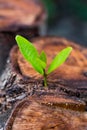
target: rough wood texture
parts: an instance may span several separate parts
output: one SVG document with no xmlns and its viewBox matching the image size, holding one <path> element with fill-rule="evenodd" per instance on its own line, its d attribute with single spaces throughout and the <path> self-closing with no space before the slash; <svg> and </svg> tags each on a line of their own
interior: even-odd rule
<svg viewBox="0 0 87 130">
<path fill-rule="evenodd" d="M 14 39 L 17 34 L 19 34 L 25 36 L 30 39 L 37 36 L 41 35 L 45 33 L 45 29 L 46 12 L 42 3 L 38 0 L 0 0 L 0 73 L 2 70 L 4 65 L 10 49 L 15 43 L 15 39 Z"/>
<path fill-rule="evenodd" d="M 42 49 L 43 50 L 46 52 L 48 60 L 48 66 L 57 53 L 62 49 L 68 46 L 72 46 L 73 48 L 73 50 L 71 54 L 65 63 L 48 76 L 48 83 L 52 82 L 52 84 L 61 84 L 62 90 L 63 88 L 65 92 L 66 90 L 66 93 L 73 95 L 73 94 L 78 93 L 77 96 L 79 97 L 83 97 L 87 95 L 87 74 L 86 76 L 87 70 L 87 55 L 86 53 L 87 49 L 85 49 L 85 48 L 75 44 L 71 42 L 61 38 L 57 38 L 56 37 L 52 38 L 40 38 L 34 41 L 35 45 L 40 53 Z M 17 48 L 18 47 L 14 47 L 10 54 L 11 64 L 12 62 L 13 68 L 16 72 L 18 70 L 19 75 L 21 72 L 22 76 L 35 79 L 42 79 L 42 76 L 38 73 L 30 66 L 28 62 L 26 62 L 22 56 Z M 16 68 L 15 66 L 16 64 Z"/>
<path fill-rule="evenodd" d="M 35 97 L 33 98 L 29 98 L 25 100 L 18 104 L 12 113 L 6 125 L 5 130 L 19 130 L 17 129 L 26 130 L 74 130 L 72 129 L 79 130 L 86 130 L 87 128 L 87 113 L 82 113 L 65 109 L 58 107 L 58 105 L 56 102 L 56 105 L 51 103 L 55 101 L 54 100 L 50 102 L 49 103 L 49 99 L 47 100 L 44 96 L 39 98 Z M 60 105 L 61 101 L 59 100 L 61 100 L 68 105 L 68 103 L 72 102 L 73 101 L 69 101 L 67 104 L 68 99 L 64 100 L 66 101 L 63 101 L 63 98 L 57 98 L 57 103 L 58 101 Z M 50 99 L 54 99 L 52 98 L 50 97 Z M 47 101 L 48 104 L 46 104 Z M 46 102 L 45 101 L 46 99 Z"/>
<path fill-rule="evenodd" d="M 78 130 L 86 130 L 87 128 L 87 111 L 86 113 L 87 105 L 87 49 L 74 43 L 62 38 L 52 37 L 46 37 L 42 38 L 38 38 L 33 40 L 33 42 L 37 48 L 39 52 L 43 50 L 47 53 L 48 61 L 48 66 L 54 57 L 59 51 L 67 46 L 72 46 L 73 50 L 70 56 L 67 60 L 60 68 L 56 69 L 53 73 L 48 76 L 48 88 L 44 88 L 43 85 L 43 77 L 41 76 L 33 70 L 31 66 L 26 62 L 20 53 L 17 46 L 14 46 L 14 47 L 11 51 L 7 66 L 1 78 L 1 96 L 3 99 L 6 110 L 9 109 L 9 106 L 13 106 L 13 104 L 20 100 L 21 100 L 26 97 L 29 96 L 29 98 L 22 102 L 24 113 L 22 111 L 22 106 L 20 106 L 21 103 L 14 109 L 13 114 L 15 110 L 16 112 L 17 110 L 16 116 L 11 116 L 8 122 L 12 124 L 7 123 L 6 127 L 7 129 L 5 130 L 7 130 L 9 126 L 13 125 L 13 126 L 11 130 L 15 130 L 20 127 L 22 127 L 22 122 L 20 126 L 20 121 L 25 119 L 25 126 L 23 123 L 23 130 L 27 130 L 27 128 L 32 129 L 30 128 L 37 126 L 37 130 L 42 130 L 42 128 L 45 130 L 51 129 L 55 129 L 56 130 L 59 128 L 59 130 L 65 129 L 69 130 L 69 128 Z M 31 107 L 32 109 L 32 114 L 31 114 L 34 118 L 33 122 L 34 121 L 32 126 L 31 127 L 31 122 L 28 126 L 26 122 L 33 119 L 29 116 L 28 117 L 26 111 L 28 111 L 30 116 Z M 11 122 L 9 122 L 16 118 L 19 123 L 18 124 L 13 121 L 13 124 Z M 24 114 L 20 117 L 19 121 L 19 115 L 17 118 L 18 113 Z M 38 113 L 41 114 L 39 118 L 37 118 Z M 32 95 L 36 95 L 36 97 L 31 98 Z M 26 102 L 28 102 L 27 106 L 24 108 Z M 35 118 L 33 114 L 33 113 L 34 111 L 36 115 Z M 1 101 L 1 103 L 2 109 L 3 111 L 3 106 Z M 52 126 L 49 125 L 49 122 L 51 122 Z M 24 119 L 22 118 L 24 115 L 24 118 Z M 44 115 L 44 119 L 42 118 Z M 17 124 L 16 126 L 15 123 Z M 40 122 L 39 121 L 40 118 Z"/>
</svg>

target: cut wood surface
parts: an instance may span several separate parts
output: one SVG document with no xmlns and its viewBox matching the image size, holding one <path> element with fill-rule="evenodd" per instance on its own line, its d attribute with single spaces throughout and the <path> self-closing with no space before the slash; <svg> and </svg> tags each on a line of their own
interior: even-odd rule
<svg viewBox="0 0 87 130">
<path fill-rule="evenodd" d="M 53 72 L 48 76 L 48 86 L 46 89 L 43 85 L 43 77 L 35 71 L 34 70 L 30 65 L 23 57 L 19 51 L 18 47 L 14 46 L 10 53 L 9 60 L 8 60 L 6 68 L 1 77 L 1 97 L 3 98 L 4 102 L 4 107 L 8 110 L 10 106 L 11 107 L 16 103 L 26 97 L 29 97 L 23 101 L 18 103 L 18 104 L 14 109 L 6 125 L 5 129 L 8 130 L 15 130 L 20 128 L 21 130 L 25 130 L 30 129 L 34 130 L 36 125 L 36 130 L 42 130 L 42 129 L 46 130 L 51 129 L 60 130 L 64 129 L 71 130 L 73 129 L 78 130 L 86 130 L 87 128 L 87 110 L 86 112 L 87 106 L 87 49 L 72 42 L 62 38 L 54 37 L 40 37 L 42 38 L 37 38 L 33 40 L 33 44 L 34 44 L 40 53 L 43 49 L 46 52 L 48 60 L 48 66 L 57 53 L 62 49 L 68 46 L 72 46 L 73 50 L 66 62 L 60 67 Z M 1 100 L 2 111 L 3 113 L 3 104 Z M 32 114 L 35 113 L 34 115 Z"/>
<path fill-rule="evenodd" d="M 39 0 L 0 0 L 0 31 L 14 30 L 17 29 L 22 26 L 22 27 L 25 26 L 23 27 L 28 26 L 33 26 L 37 25 L 36 26 L 41 23 L 41 21 L 45 20 L 46 14 L 43 6 L 40 2 Z"/>
<path fill-rule="evenodd" d="M 60 67 L 53 72 L 48 76 L 48 83 L 57 84 L 61 84 L 63 90 L 64 89 L 67 93 L 71 94 L 78 93 L 78 96 L 82 96 L 82 97 L 87 95 L 87 55 L 86 53 L 87 49 L 83 47 L 82 47 L 64 39 L 60 38 L 41 38 L 34 41 L 34 43 L 39 52 L 41 52 L 43 49 L 46 53 L 47 55 L 47 64 L 48 62 L 47 69 L 52 60 L 58 52 L 68 46 L 72 46 L 73 48 L 73 50 L 71 54 L 65 63 Z M 43 77 L 33 69 L 31 65 L 24 59 L 17 47 L 14 47 L 11 52 L 10 54 L 11 62 L 15 71 L 17 71 L 17 68 L 19 68 L 21 75 L 22 73 L 22 76 L 30 78 L 43 80 Z M 17 65 L 16 67 L 14 66 Z"/>
<path fill-rule="evenodd" d="M 19 130 L 17 129 L 26 130 L 74 130 L 86 130 L 87 128 L 87 113 L 82 113 L 74 111 L 68 110 L 61 108 L 59 108 L 57 103 L 55 104 L 56 103 L 52 104 L 53 100 L 50 101 L 52 102 L 49 102 L 49 99 L 48 99 L 43 96 L 43 97 L 38 98 L 34 97 L 35 98 L 29 98 L 25 100 L 18 104 L 12 113 L 5 127 L 5 130 Z M 67 102 L 68 100 L 64 101 L 62 102 L 67 104 L 72 101 Z M 61 98 L 57 98 L 57 102 L 59 101 L 60 103 Z M 45 99 L 46 101 L 46 102 L 44 101 Z M 49 98 L 52 99 L 51 97 Z M 46 103 L 47 101 L 47 105 Z M 55 100 L 55 97 L 54 98 Z"/>
</svg>

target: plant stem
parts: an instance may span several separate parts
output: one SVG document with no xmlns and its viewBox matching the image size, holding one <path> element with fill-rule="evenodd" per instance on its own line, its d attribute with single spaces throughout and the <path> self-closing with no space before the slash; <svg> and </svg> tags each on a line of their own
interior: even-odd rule
<svg viewBox="0 0 87 130">
<path fill-rule="evenodd" d="M 44 86 L 47 87 L 47 75 L 44 69 Z"/>
</svg>

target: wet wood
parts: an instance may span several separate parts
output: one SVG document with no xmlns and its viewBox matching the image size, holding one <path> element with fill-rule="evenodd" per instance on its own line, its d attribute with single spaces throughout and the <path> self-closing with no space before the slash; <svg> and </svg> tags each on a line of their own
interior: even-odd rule
<svg viewBox="0 0 87 130">
<path fill-rule="evenodd" d="M 1 72 L 5 63 L 6 59 L 8 56 L 9 51 L 11 48 L 15 43 L 15 36 L 18 34 L 25 36 L 30 39 L 34 37 L 36 37 L 45 33 L 44 28 L 45 26 L 46 12 L 42 3 L 38 0 L 0 0 L 0 72 Z"/>
<path fill-rule="evenodd" d="M 58 107 L 59 103 L 60 105 L 63 101 L 63 103 L 67 103 L 67 105 L 71 102 L 75 103 L 73 101 L 73 100 L 71 101 L 67 99 L 66 100 L 62 98 L 57 98 L 56 96 L 57 102 L 57 106 L 55 105 L 53 104 L 54 100 L 51 100 L 54 98 L 50 97 L 51 103 L 50 101 L 49 103 L 49 99 L 43 96 L 43 97 L 36 98 L 38 97 L 29 98 L 25 100 L 24 100 L 18 104 L 12 113 L 5 127 L 5 130 L 19 130 L 17 129 L 26 130 L 35 130 L 33 129 L 40 130 L 61 130 L 65 129 L 70 130 L 76 129 L 74 130 L 86 130 L 87 128 L 87 113 L 82 113 L 74 111 L 68 110 L 70 109 L 65 109 Z M 47 101 L 48 104 L 46 104 Z M 45 101 L 46 99 L 46 102 Z"/>
<path fill-rule="evenodd" d="M 37 73 L 23 57 L 19 51 L 18 47 L 14 46 L 10 53 L 10 56 L 8 61 L 7 62 L 7 66 L 4 72 L 1 77 L 1 86 L 2 90 L 4 93 L 4 101 L 5 107 L 9 108 L 8 103 L 12 106 L 19 101 L 25 98 L 25 97 L 29 97 L 22 102 L 17 105 L 18 106 L 14 108 L 13 113 L 17 112 L 16 113 L 14 117 L 14 114 L 12 114 L 8 121 L 6 126 L 6 130 L 15 130 L 23 127 L 23 130 L 31 129 L 37 128 L 37 130 L 55 129 L 55 130 L 59 129 L 60 130 L 65 129 L 69 130 L 69 128 L 79 130 L 79 129 L 84 130 L 82 129 L 87 130 L 87 74 L 86 76 L 87 70 L 87 49 L 72 42 L 62 38 L 54 37 L 40 37 L 42 38 L 37 38 L 33 40 L 33 44 L 34 44 L 40 53 L 43 49 L 46 52 L 48 60 L 48 64 L 47 67 L 48 67 L 52 60 L 59 51 L 64 48 L 68 46 L 72 46 L 73 50 L 71 54 L 65 63 L 48 76 L 48 86 L 46 89 L 43 85 L 43 77 Z M 48 123 L 52 121 L 52 126 Z M 28 111 L 29 116 L 28 116 L 26 111 Z M 40 116 L 38 118 L 38 114 L 39 112 Z M 21 115 L 20 120 L 19 119 L 19 115 Z M 3 97 L 2 93 L 0 97 Z M 30 114 L 31 111 L 33 111 L 31 115 Z M 30 120 L 30 125 L 27 121 L 29 122 Z M 21 123 L 19 122 L 24 122 L 26 123 Z M 32 116 L 34 117 L 32 118 L 30 117 Z M 35 95 L 35 97 L 32 96 Z M 3 111 L 3 106 L 2 109 Z M 35 113 L 34 115 L 32 114 Z"/>
</svg>

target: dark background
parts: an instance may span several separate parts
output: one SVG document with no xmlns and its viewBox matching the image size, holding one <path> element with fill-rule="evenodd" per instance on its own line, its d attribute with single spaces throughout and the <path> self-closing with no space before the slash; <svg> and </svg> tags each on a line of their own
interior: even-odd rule
<svg viewBox="0 0 87 130">
<path fill-rule="evenodd" d="M 87 0 L 42 0 L 46 8 L 48 14 L 48 18 L 47 22 L 48 24 L 48 28 L 47 35 L 54 35 L 64 37 L 69 39 L 70 40 L 77 42 L 79 44 L 81 44 L 87 46 Z"/>
</svg>

